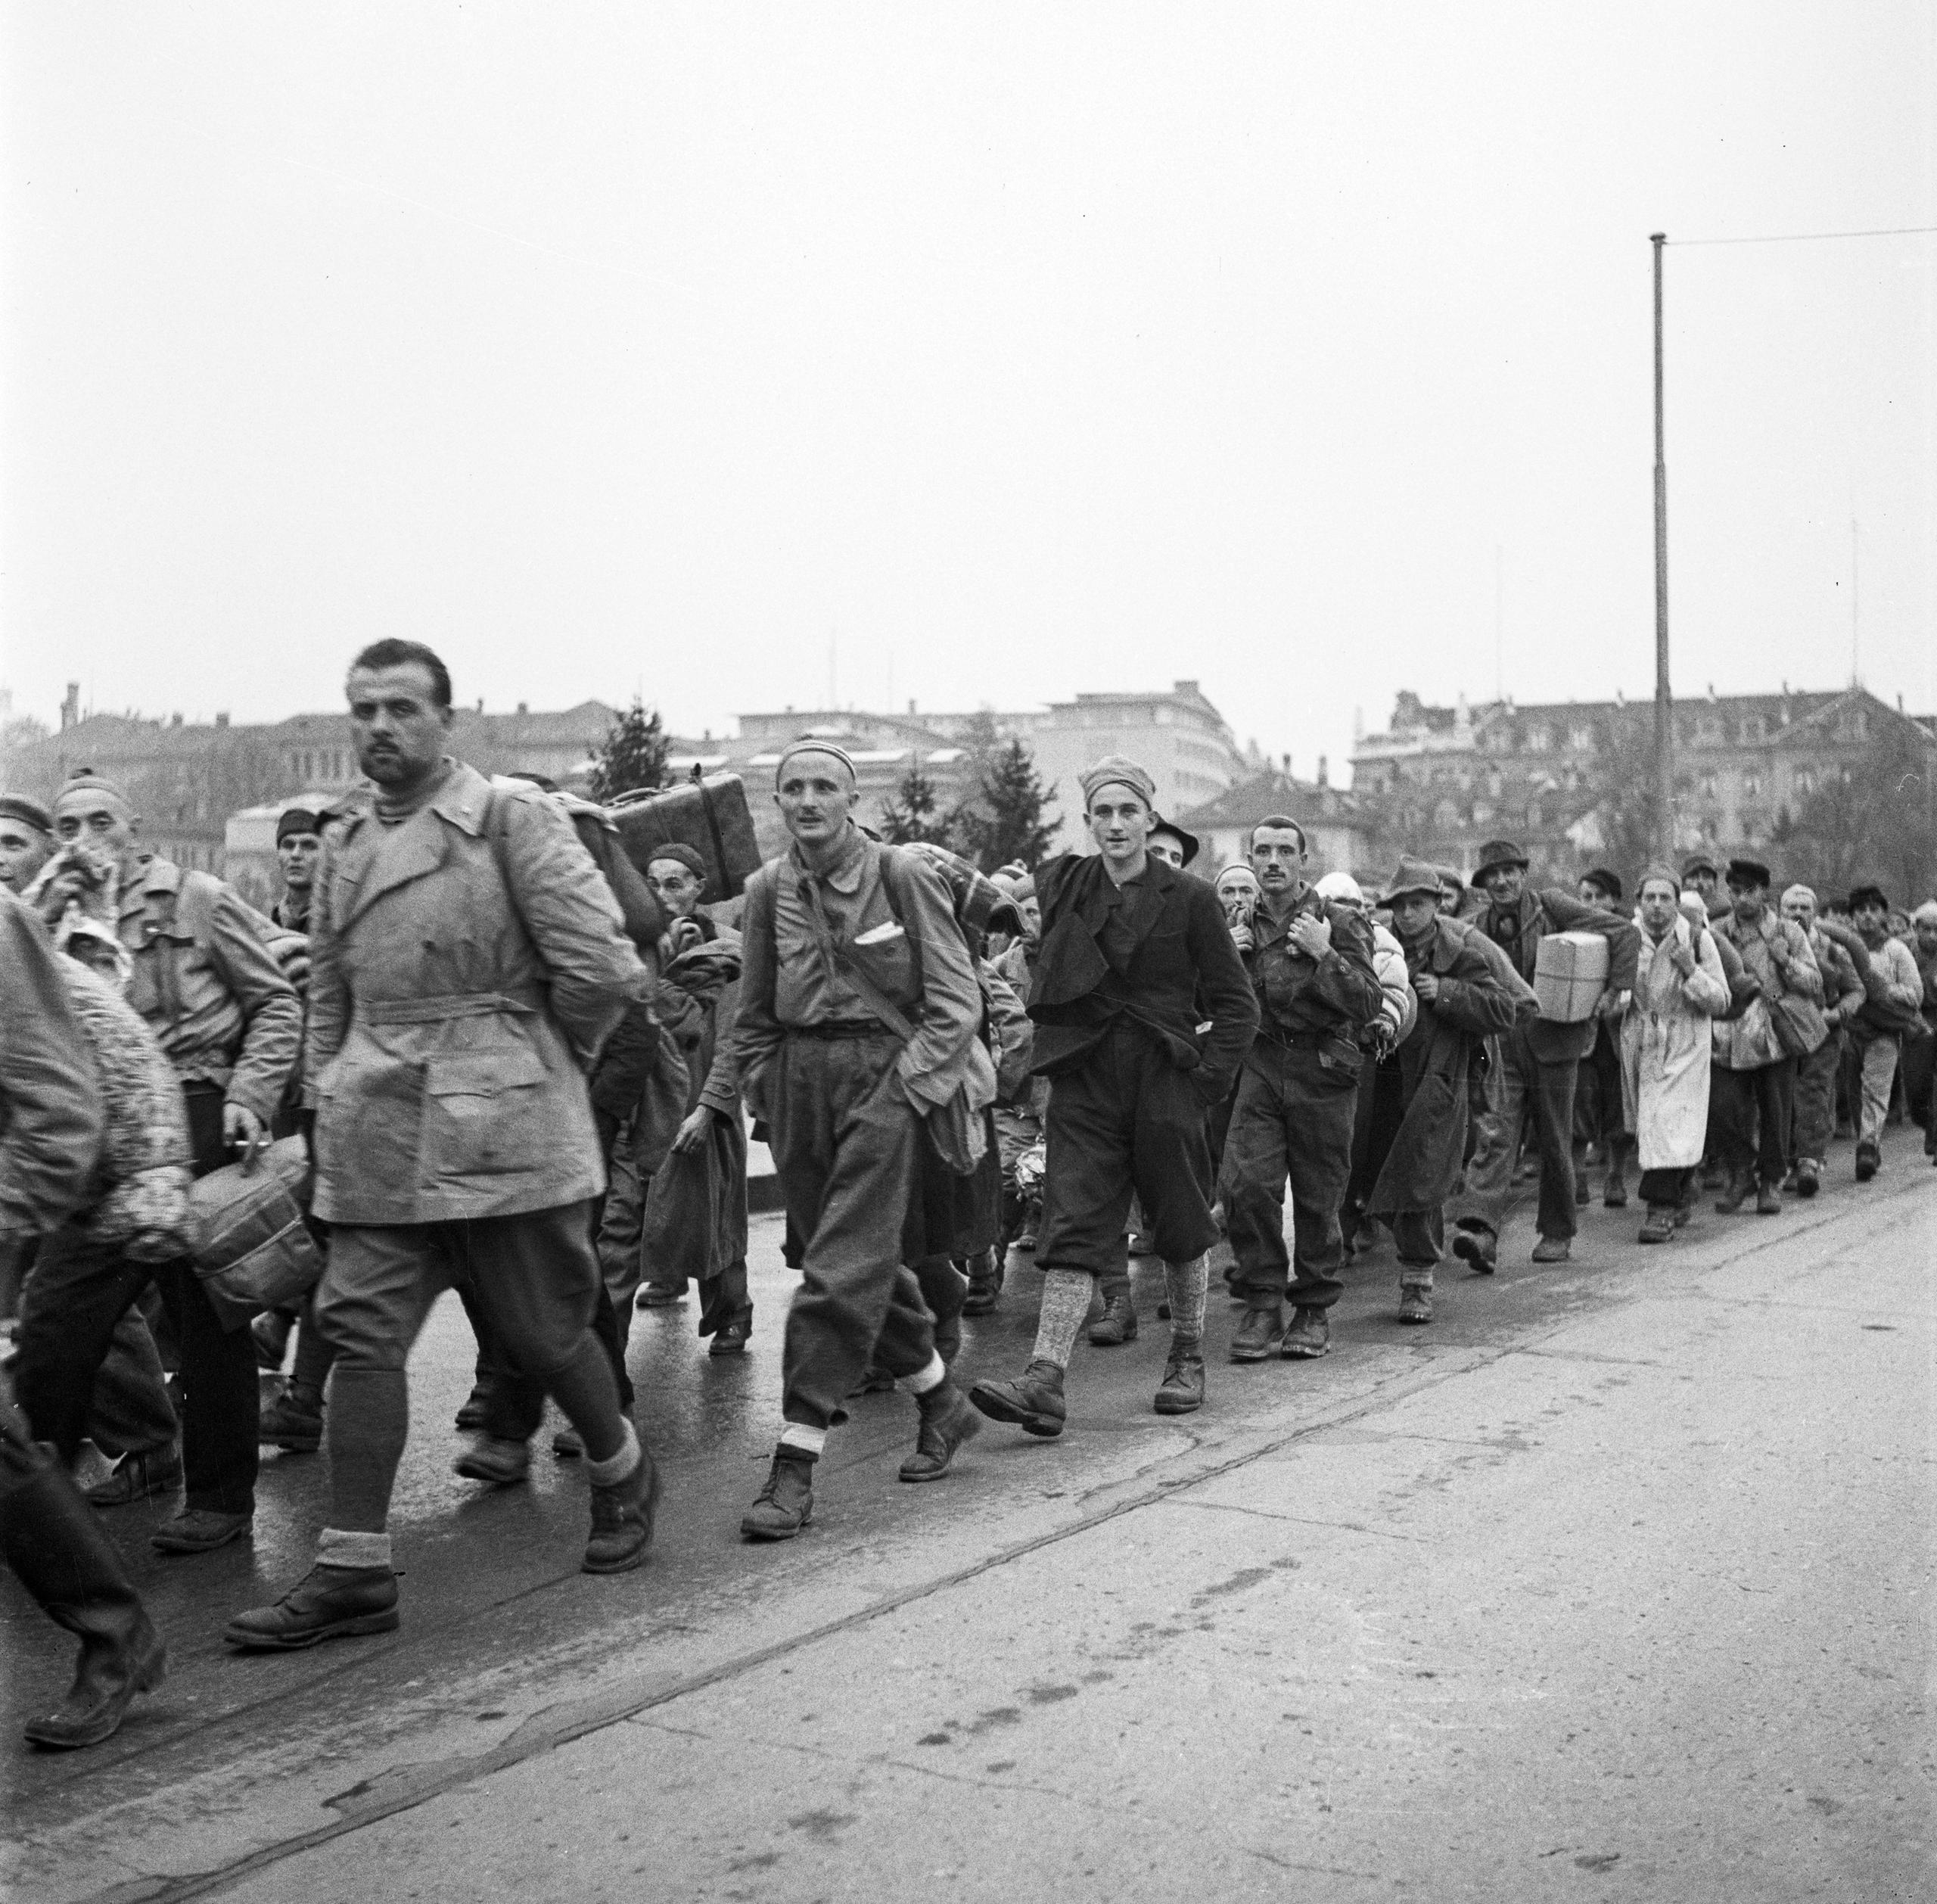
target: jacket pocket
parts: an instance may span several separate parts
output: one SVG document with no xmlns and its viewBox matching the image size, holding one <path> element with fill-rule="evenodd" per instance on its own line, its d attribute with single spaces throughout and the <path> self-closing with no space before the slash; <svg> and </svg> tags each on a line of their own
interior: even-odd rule
<svg viewBox="0 0 1937 1904">
<path fill-rule="evenodd" d="M 519 1044 L 431 1056 L 427 1066 L 418 1159 L 419 1182 L 425 1190 L 462 1186 L 471 1181 L 541 1168 L 547 1153 L 548 1073 L 537 1052 Z"/>
</svg>

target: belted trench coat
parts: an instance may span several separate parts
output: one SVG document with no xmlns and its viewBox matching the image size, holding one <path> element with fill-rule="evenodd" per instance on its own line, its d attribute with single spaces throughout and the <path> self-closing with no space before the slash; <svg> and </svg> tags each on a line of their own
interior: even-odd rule
<svg viewBox="0 0 1937 1904">
<path fill-rule="evenodd" d="M 315 1214 L 334 1224 L 406 1225 L 530 1212 L 589 1199 L 605 1184 L 586 1077 L 604 1039 L 651 983 L 608 886 L 559 806 L 537 789 L 493 786 L 469 766 L 455 762 L 431 801 L 395 827 L 359 811 L 328 828 L 310 919 L 312 959 L 305 1088 L 317 1112 Z"/>
</svg>

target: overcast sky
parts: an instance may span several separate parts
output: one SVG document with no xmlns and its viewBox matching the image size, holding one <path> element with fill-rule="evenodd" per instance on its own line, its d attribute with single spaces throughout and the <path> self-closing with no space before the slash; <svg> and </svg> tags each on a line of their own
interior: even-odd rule
<svg viewBox="0 0 1937 1904">
<path fill-rule="evenodd" d="M 1310 767 L 1387 717 L 1394 690 L 1530 700 L 1653 692 L 1649 231 L 1686 239 L 1937 224 L 1937 42 L 1928 5 L 833 5 L 13 4 L 5 10 L 3 684 L 45 718 L 72 677 L 95 708 L 262 718 L 337 705 L 347 655 L 381 634 L 425 638 L 445 653 L 462 699 L 549 706 L 642 692 L 680 732 L 720 728 L 738 711 L 825 703 L 1008 706 L 1196 676 L 1238 732 Z M 1671 574 L 1677 692 L 1842 686 L 1851 672 L 1851 520 L 1860 527 L 1861 674 L 1877 692 L 1937 709 L 1937 238 L 1668 251 Z"/>
</svg>

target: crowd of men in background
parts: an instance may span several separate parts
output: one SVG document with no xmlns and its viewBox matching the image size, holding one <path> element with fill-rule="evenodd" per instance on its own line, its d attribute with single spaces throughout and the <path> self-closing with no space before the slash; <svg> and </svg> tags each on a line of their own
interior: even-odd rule
<svg viewBox="0 0 1937 1904">
<path fill-rule="evenodd" d="M 368 793 L 335 814 L 291 809 L 277 829 L 284 891 L 263 916 L 219 879 L 153 856 L 123 790 L 82 773 L 51 804 L 0 797 L 0 1240 L 17 1293 L 9 1406 L 0 1417 L 0 1538 L 23 1582 L 82 1643 L 74 1691 L 28 1735 L 52 1747 L 95 1743 L 163 1672 L 163 1650 L 95 1509 L 179 1495 L 152 1543 L 169 1555 L 207 1554 L 249 1532 L 263 1447 L 328 1454 L 330 1508 L 309 1573 L 225 1629 L 239 1651 L 281 1650 L 398 1626 L 390 1497 L 409 1426 L 407 1356 L 439 1294 L 458 1291 L 478 1345 L 458 1473 L 499 1487 L 524 1480 L 548 1397 L 590 1482 L 586 1571 L 628 1572 L 645 1558 L 661 1491 L 626 1366 L 633 1317 L 696 1290 L 712 1355 L 745 1355 L 754 1331 L 746 1265 L 748 1131 L 772 1152 L 798 1283 L 785 1320 L 780 1436 L 742 1535 L 784 1541 L 811 1524 L 817 1464 L 855 1393 L 902 1386 L 918 1418 L 902 1481 L 937 1481 L 989 1420 L 1058 1437 L 1074 1344 L 1124 1345 L 1140 1330 L 1132 1258 L 1158 1259 L 1168 1345 L 1152 1405 L 1167 1416 L 1206 1405 L 1205 1308 L 1214 1255 L 1240 1314 L 1228 1352 L 1238 1364 L 1323 1357 L 1349 1263 L 1391 1247 L 1401 1324 L 1429 1324 L 1442 1262 L 1491 1275 L 1529 1176 L 1537 1264 L 1571 1260 L 1581 1206 L 1642 1204 L 1641 1244 L 1671 1243 L 1710 1187 L 1722 1215 L 1815 1196 L 1845 1133 L 1858 1183 L 1876 1176 L 1893 1106 L 1920 1123 L 1936 1162 L 1937 900 L 1901 913 L 1876 886 L 1822 896 L 1748 857 L 1659 865 L 1541 886 L 1512 842 L 1490 842 L 1472 878 L 1408 857 L 1375 894 L 1342 872 L 1314 879 L 1297 816 L 1261 820 L 1242 862 L 1198 876 L 1199 842 L 1158 814 L 1150 774 L 1115 755 L 1081 776 L 1089 850 L 984 874 L 941 848 L 884 845 L 858 819 L 854 763 L 825 738 L 785 749 L 773 792 L 791 840 L 730 904 L 705 899 L 720 870 L 698 844 L 670 841 L 633 865 L 601 810 L 538 783 L 488 779 L 448 753 L 451 681 L 430 649 L 386 640 L 356 657 L 347 692 Z M 188 1186 L 255 1162 L 273 1140 L 300 1140 L 319 1277 L 306 1293 L 238 1327 L 199 1273 Z M 1018 1258 L 1041 1272 L 1036 1339 L 1019 1371 L 957 1383 L 963 1320 L 995 1311 Z M 1605 947 L 1586 1010 L 1541 1010 L 1541 945 L 1561 935 Z M 261 1405 L 258 1370 L 288 1365 L 279 1393 Z"/>
</svg>

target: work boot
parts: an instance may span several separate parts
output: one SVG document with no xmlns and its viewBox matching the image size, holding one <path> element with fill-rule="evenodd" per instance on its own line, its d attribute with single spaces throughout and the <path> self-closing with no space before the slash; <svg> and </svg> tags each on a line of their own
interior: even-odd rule
<svg viewBox="0 0 1937 1904">
<path fill-rule="evenodd" d="M 1755 1212 L 1758 1215 L 1780 1215 L 1783 1207 L 1780 1197 L 1775 1184 L 1769 1182 L 1761 1182 L 1757 1186 Z"/>
<path fill-rule="evenodd" d="M 157 1448 L 125 1453 L 107 1479 L 86 1489 L 86 1499 L 98 1508 L 127 1504 L 147 1498 L 172 1495 L 181 1484 L 182 1468 L 179 1444 L 172 1441 Z"/>
<path fill-rule="evenodd" d="M 1001 1250 L 993 1248 L 978 1252 L 968 1259 L 969 1284 L 961 1313 L 972 1318 L 993 1314 L 1006 1277 Z"/>
<path fill-rule="evenodd" d="M 1674 1208 L 1673 1219 L 1674 1228 L 1678 1230 L 1688 1226 L 1694 1215 L 1694 1186 L 1691 1184 L 1687 1193 Z"/>
<path fill-rule="evenodd" d="M 598 1575 L 628 1571 L 642 1564 L 653 1534 L 661 1489 L 660 1473 L 649 1454 L 641 1447 L 638 1461 L 627 1476 L 611 1485 L 593 1484 L 591 1491 L 591 1532 L 582 1563 L 582 1571 Z"/>
<path fill-rule="evenodd" d="M 462 1477 L 481 1480 L 500 1487 L 515 1485 L 528 1479 L 530 1458 L 529 1445 L 525 1441 L 483 1436 L 453 1463 L 453 1471 Z"/>
<path fill-rule="evenodd" d="M 196 1554 L 214 1551 L 252 1530 L 253 1512 L 232 1514 L 210 1510 L 185 1509 L 165 1522 L 151 1534 L 150 1545 L 160 1552 L 173 1554 Z"/>
<path fill-rule="evenodd" d="M 745 1355 L 750 1339 L 752 1318 L 751 1306 L 733 1318 L 715 1332 L 708 1352 L 710 1358 L 721 1358 Z"/>
<path fill-rule="evenodd" d="M 222 1634 L 225 1643 L 244 1650 L 300 1650 L 334 1638 L 361 1636 L 396 1630 L 400 1624 L 396 1578 L 390 1567 L 350 1568 L 317 1563 L 296 1585 L 271 1605 L 248 1610 L 231 1620 Z"/>
<path fill-rule="evenodd" d="M 1020 1425 L 1027 1433 L 1046 1439 L 1061 1435 L 1065 1422 L 1066 1410 L 1063 1392 L 1064 1370 L 1051 1361 L 1032 1359 L 1019 1381 L 986 1380 L 976 1382 L 970 1391 L 969 1400 L 981 1413 L 993 1420 Z"/>
<path fill-rule="evenodd" d="M 899 1479 L 915 1484 L 937 1479 L 946 1474 L 959 1448 L 981 1430 L 981 1420 L 974 1408 L 951 1381 L 945 1380 L 916 1398 L 920 1415 L 916 1450 L 899 1468 Z"/>
<path fill-rule="evenodd" d="M 1276 1302 L 1267 1304 L 1253 1302 L 1247 1308 L 1230 1346 L 1230 1359 L 1235 1363 L 1259 1363 L 1272 1357 L 1283 1332 L 1282 1305 Z"/>
<path fill-rule="evenodd" d="M 638 1290 L 635 1299 L 635 1308 L 640 1310 L 677 1305 L 682 1301 L 682 1293 L 646 1282 Z"/>
<path fill-rule="evenodd" d="M 1793 1174 L 1795 1193 L 1805 1199 L 1813 1198 L 1819 1190 L 1820 1174 L 1823 1166 L 1820 1160 L 1808 1158 L 1799 1159 Z"/>
<path fill-rule="evenodd" d="M 1584 1207 L 1591 1202 L 1591 1186 L 1587 1174 L 1581 1171 L 1576 1171 L 1575 1182 L 1575 1201 L 1577 1206 Z"/>
<path fill-rule="evenodd" d="M 258 1443 L 292 1452 L 312 1452 L 319 1450 L 323 1435 L 322 1405 L 319 1394 L 312 1403 L 309 1394 L 300 1392 L 291 1384 L 261 1413 L 259 1420 Z"/>
<path fill-rule="evenodd" d="M 1537 1264 L 1550 1264 L 1569 1261 L 1571 1250 L 1571 1241 L 1569 1238 L 1541 1236 L 1531 1252 L 1531 1261 Z"/>
<path fill-rule="evenodd" d="M 1736 1170 L 1730 1172 L 1722 1195 L 1717 1199 L 1715 1207 L 1718 1214 L 1734 1215 L 1755 1187 L 1754 1172 L 1749 1171 Z"/>
<path fill-rule="evenodd" d="M 116 1731 L 135 1694 L 160 1685 L 165 1672 L 166 1650 L 105 1531 L 67 1472 L 43 1443 L 28 1448 L 10 1442 L 8 1466 L 0 1481 L 0 1551 L 30 1596 L 54 1622 L 81 1640 L 73 1685 L 59 1707 L 26 1723 L 24 1734 L 30 1741 L 51 1750 L 78 1749 L 100 1743 Z"/>
<path fill-rule="evenodd" d="M 1880 1148 L 1874 1142 L 1863 1142 L 1858 1144 L 1855 1157 L 1855 1178 L 1858 1182 L 1867 1182 L 1873 1178 L 1880 1167 Z"/>
<path fill-rule="evenodd" d="M 816 1457 L 801 1449 L 783 1444 L 776 1448 L 767 1481 L 740 1523 L 742 1536 L 749 1540 L 776 1541 L 792 1538 L 811 1523 L 813 1504 L 812 1478 Z"/>
<path fill-rule="evenodd" d="M 1401 1280 L 1398 1320 L 1410 1324 L 1426 1324 L 1432 1320 L 1432 1285 L 1429 1282 Z"/>
<path fill-rule="evenodd" d="M 1292 1321 L 1285 1332 L 1279 1347 L 1282 1357 L 1286 1359 L 1317 1358 L 1329 1351 L 1329 1317 L 1325 1308 L 1301 1305 L 1295 1309 Z"/>
<path fill-rule="evenodd" d="M 1618 1167 L 1611 1167 L 1604 1184 L 1603 1207 L 1612 1209 L 1625 1209 L 1628 1202 L 1628 1194 L 1624 1177 Z"/>
<path fill-rule="evenodd" d="M 1161 1383 L 1155 1392 L 1153 1405 L 1155 1412 L 1167 1416 L 1193 1413 L 1204 1405 L 1206 1391 L 1206 1374 L 1200 1342 L 1180 1342 L 1174 1339 Z"/>
<path fill-rule="evenodd" d="M 1453 1255 L 1468 1262 L 1475 1274 L 1491 1275 L 1497 1269 L 1497 1238 L 1493 1231 L 1484 1228 L 1463 1227 L 1457 1230 L 1452 1241 Z"/>
<path fill-rule="evenodd" d="M 1799 1163 L 1792 1163 L 1778 1187 L 1785 1193 L 1792 1193 L 1798 1191 Z"/>
<path fill-rule="evenodd" d="M 289 1337 L 294 1327 L 294 1317 L 273 1308 L 255 1316 L 249 1324 L 257 1369 L 273 1373 L 281 1371 Z"/>
<path fill-rule="evenodd" d="M 1087 1338 L 1092 1346 L 1121 1346 L 1136 1339 L 1139 1322 L 1130 1290 L 1126 1286 L 1115 1290 L 1106 1298 L 1102 1314 L 1088 1327 Z"/>
<path fill-rule="evenodd" d="M 454 1417 L 454 1425 L 460 1432 L 473 1433 L 482 1431 L 488 1426 L 490 1411 L 489 1395 L 483 1384 L 475 1386 Z"/>
<path fill-rule="evenodd" d="M 1649 1205 L 1637 1239 L 1642 1244 L 1661 1244 L 1671 1240 L 1676 1228 L 1674 1206 L 1664 1205 Z"/>
</svg>

